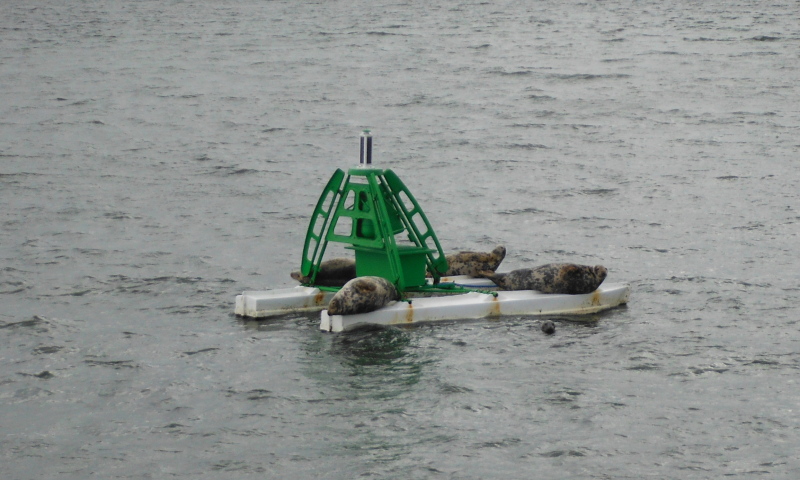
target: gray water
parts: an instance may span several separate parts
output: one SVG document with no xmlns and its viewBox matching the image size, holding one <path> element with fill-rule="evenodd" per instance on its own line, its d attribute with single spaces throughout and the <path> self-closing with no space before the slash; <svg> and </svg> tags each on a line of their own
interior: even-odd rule
<svg viewBox="0 0 800 480">
<path fill-rule="evenodd" d="M 798 192 L 800 139 L 800 23 L 797 1 L 409 2 L 325 1 L 9 1 L 0 4 L 0 473 L 3 479 L 168 478 L 594 479 L 797 478 L 800 473 Z M 508 247 L 501 271 L 559 261 L 606 265 L 610 282 L 631 284 L 629 305 L 589 317 L 556 317 L 557 333 L 543 335 L 540 318 L 523 316 L 336 334 L 319 332 L 319 314 L 295 314 L 253 322 L 233 316 L 234 296 L 245 290 L 293 286 L 289 272 L 298 267 L 309 215 L 323 186 L 336 168 L 349 168 L 358 160 L 358 133 L 373 129 L 376 165 L 395 170 L 423 206 L 446 251 Z"/>
</svg>

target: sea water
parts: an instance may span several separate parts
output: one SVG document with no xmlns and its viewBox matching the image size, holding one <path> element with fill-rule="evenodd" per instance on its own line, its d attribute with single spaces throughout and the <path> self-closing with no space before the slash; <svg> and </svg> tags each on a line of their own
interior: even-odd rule
<svg viewBox="0 0 800 480">
<path fill-rule="evenodd" d="M 800 474 L 799 271 L 800 27 L 796 1 L 577 1 L 483 2 L 435 1 L 28 1 L 10 0 L 0 5 L 0 454 L 0 476 L 11 479 L 160 478 L 598 479 L 795 478 Z M 311 212 L 329 176 L 358 163 L 359 133 L 372 129 L 375 166 L 395 170 L 423 207 L 446 251 L 509 249 L 500 271 L 557 262 L 605 265 L 609 282 L 631 285 L 629 305 L 598 315 L 554 318 L 556 334 L 541 333 L 541 318 L 520 316 L 333 334 L 319 331 L 319 314 L 291 314 L 257 322 L 233 316 L 234 297 L 243 291 L 292 286 Z"/>
</svg>

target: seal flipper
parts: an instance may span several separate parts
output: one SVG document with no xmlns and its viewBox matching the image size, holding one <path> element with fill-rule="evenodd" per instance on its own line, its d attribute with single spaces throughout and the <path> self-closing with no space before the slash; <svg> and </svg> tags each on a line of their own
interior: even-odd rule
<svg viewBox="0 0 800 480">
<path fill-rule="evenodd" d="M 493 257 L 495 261 L 490 265 L 490 269 L 495 272 L 505 257 L 507 251 L 504 245 L 497 245 L 493 251 L 491 252 Z"/>
<path fill-rule="evenodd" d="M 505 281 L 506 273 L 497 273 L 489 270 L 485 270 L 477 273 L 477 278 L 486 278 L 490 280 L 501 289 L 505 289 Z"/>
</svg>

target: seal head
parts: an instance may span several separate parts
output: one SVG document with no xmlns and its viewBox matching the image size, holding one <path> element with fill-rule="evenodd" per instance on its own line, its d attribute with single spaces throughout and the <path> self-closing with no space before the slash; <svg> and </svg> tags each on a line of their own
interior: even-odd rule
<svg viewBox="0 0 800 480">
<path fill-rule="evenodd" d="M 355 278 L 347 282 L 330 300 L 327 310 L 328 315 L 346 315 L 366 313 L 379 309 L 393 301 L 400 300 L 399 292 L 393 284 L 384 278 L 375 276 L 364 276 Z"/>
<path fill-rule="evenodd" d="M 546 334 L 550 335 L 555 333 L 556 329 L 554 322 L 547 320 L 549 321 L 544 321 L 541 325 L 541 330 Z"/>
</svg>

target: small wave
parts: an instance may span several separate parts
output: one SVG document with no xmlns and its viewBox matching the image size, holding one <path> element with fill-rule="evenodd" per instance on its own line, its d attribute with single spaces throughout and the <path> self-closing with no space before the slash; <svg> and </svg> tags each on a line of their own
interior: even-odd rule
<svg viewBox="0 0 800 480">
<path fill-rule="evenodd" d="M 414 95 L 411 99 L 405 102 L 393 104 L 388 104 L 384 106 L 388 107 L 406 107 L 416 105 L 420 105 L 426 102 L 429 98 L 425 95 Z"/>
<path fill-rule="evenodd" d="M 609 188 L 599 188 L 595 189 L 585 189 L 578 192 L 583 195 L 588 195 L 605 196 L 612 195 L 617 193 L 617 189 Z"/>
<path fill-rule="evenodd" d="M 568 81 L 589 81 L 609 79 L 619 79 L 630 78 L 631 74 L 552 74 L 548 76 L 557 80 Z"/>
<path fill-rule="evenodd" d="M 81 290 L 65 293 L 58 295 L 59 296 L 75 296 L 77 297 L 86 295 L 92 292 L 92 290 L 90 289 L 84 289 L 86 290 Z"/>
<path fill-rule="evenodd" d="M 651 363 L 644 363 L 635 365 L 626 368 L 626 370 L 635 371 L 649 371 L 660 370 L 661 366 L 657 364 Z"/>
<path fill-rule="evenodd" d="M 242 397 L 247 400 L 256 401 L 276 398 L 272 391 L 265 389 L 256 388 L 258 389 L 254 389 L 246 391 L 239 391 L 232 389 L 230 389 L 226 392 L 228 397 Z"/>
<path fill-rule="evenodd" d="M 527 143 L 529 144 L 507 144 L 502 146 L 503 148 L 514 149 L 532 150 L 543 149 L 549 149 L 550 147 L 540 144 L 533 144 Z"/>
<path fill-rule="evenodd" d="M 141 219 L 141 217 L 134 217 L 124 212 L 108 212 L 104 214 L 103 213 L 103 217 L 114 220 L 121 220 L 132 219 L 136 218 L 137 219 Z"/>
<path fill-rule="evenodd" d="M 677 51 L 668 51 L 652 50 L 642 54 L 640 55 L 682 55 L 682 53 Z"/>
<path fill-rule="evenodd" d="M 40 346 L 32 350 L 35 355 L 47 355 L 56 353 L 63 350 L 64 346 L 48 346 L 44 346 Z"/>
<path fill-rule="evenodd" d="M 83 361 L 89 366 L 96 366 L 109 367 L 117 370 L 125 368 L 129 368 L 133 369 L 138 368 L 140 366 L 131 360 L 114 360 L 108 361 L 102 360 L 88 359 Z"/>
<path fill-rule="evenodd" d="M 556 100 L 556 98 L 551 96 L 545 95 L 530 95 L 526 98 L 536 101 L 551 101 Z"/>
<path fill-rule="evenodd" d="M 684 37 L 683 39 L 684 41 L 697 42 L 726 42 L 733 41 L 733 39 L 731 38 L 720 39 L 705 37 L 692 38 Z"/>
<path fill-rule="evenodd" d="M 33 288 L 22 281 L 4 281 L 0 283 L 0 294 L 13 294 L 22 292 L 31 288 Z"/>
<path fill-rule="evenodd" d="M 187 356 L 191 356 L 202 353 L 206 353 L 216 351 L 220 349 L 216 347 L 211 347 L 193 351 L 187 351 L 182 353 Z"/>
<path fill-rule="evenodd" d="M 80 254 L 83 255 L 96 256 L 100 256 L 104 255 L 109 252 L 105 250 L 92 248 L 76 248 L 78 249 L 74 249 Z"/>
<path fill-rule="evenodd" d="M 29 172 L 18 172 L 16 173 L 0 173 L 0 180 L 7 178 L 27 177 L 32 176 L 40 176 L 44 174 Z M 10 155 L 0 155 L 0 157 L 13 157 Z"/>
<path fill-rule="evenodd" d="M 46 380 L 49 379 L 53 378 L 56 376 L 47 370 L 42 371 L 42 372 L 34 374 L 22 372 L 18 372 L 18 375 L 26 376 L 35 377 Z"/>
<path fill-rule="evenodd" d="M 551 458 L 555 458 L 564 456 L 569 457 L 582 457 L 586 454 L 577 450 L 555 450 L 548 452 L 542 453 L 541 456 Z"/>
<path fill-rule="evenodd" d="M 691 374 L 696 376 L 703 375 L 708 373 L 712 373 L 721 374 L 731 370 L 727 364 L 719 363 L 712 364 L 703 366 L 691 367 L 688 369 Z"/>
<path fill-rule="evenodd" d="M 529 75 L 533 73 L 533 71 L 529 70 L 520 70 L 512 71 L 508 72 L 503 70 L 494 70 L 489 73 L 492 73 L 497 74 L 503 76 L 524 76 Z"/>
<path fill-rule="evenodd" d="M 20 328 L 33 327 L 38 325 L 42 321 L 41 317 L 35 316 L 31 319 L 25 320 L 17 322 L 8 322 L 0 324 L 0 329 L 7 328 Z"/>
<path fill-rule="evenodd" d="M 550 212 L 538 209 L 533 207 L 529 207 L 529 208 L 509 210 L 498 212 L 499 214 L 504 215 L 532 214 L 548 214 L 552 212 Z"/>
<path fill-rule="evenodd" d="M 770 36 L 766 35 L 759 35 L 754 37 L 750 38 L 750 40 L 755 41 L 764 42 L 768 42 L 777 41 L 781 40 L 781 37 Z"/>
<path fill-rule="evenodd" d="M 213 170 L 207 173 L 212 175 L 219 174 L 230 176 L 243 175 L 250 174 L 259 173 L 259 171 L 254 169 L 244 168 L 240 168 L 233 166 L 215 166 Z"/>
<path fill-rule="evenodd" d="M 241 168 L 242 169 L 237 169 L 229 173 L 229 175 L 244 175 L 254 173 L 258 173 L 258 170 L 253 169 Z"/>
<path fill-rule="evenodd" d="M 26 401 L 35 398 L 54 395 L 51 391 L 36 387 L 26 387 L 28 388 L 23 388 L 16 391 L 13 396 L 13 399 L 19 401 Z"/>
<path fill-rule="evenodd" d="M 512 438 L 508 438 L 496 441 L 490 441 L 484 442 L 478 445 L 478 448 L 501 448 L 514 445 L 521 443 L 521 439 L 514 437 Z"/>
<path fill-rule="evenodd" d="M 453 384 L 448 383 L 444 383 L 439 389 L 440 393 L 446 395 L 467 393 L 471 393 L 474 391 L 468 387 L 464 387 Z"/>
<path fill-rule="evenodd" d="M 174 306 L 161 308 L 160 310 L 164 311 L 171 314 L 195 314 L 202 311 L 209 310 L 211 307 L 207 305 L 187 305 L 185 306 Z"/>
<path fill-rule="evenodd" d="M 372 36 L 408 36 L 407 34 L 403 34 L 390 32 L 376 31 L 370 31 L 365 33 L 367 34 L 365 35 Z"/>
<path fill-rule="evenodd" d="M 759 112 L 736 111 L 732 113 L 735 115 L 752 116 L 770 116 L 770 117 L 779 115 L 777 113 L 772 111 L 760 112 Z"/>
<path fill-rule="evenodd" d="M 751 222 L 746 225 L 733 227 L 733 230 L 744 230 L 751 231 L 760 230 L 765 228 L 765 224 L 764 224 L 760 222 Z"/>
<path fill-rule="evenodd" d="M 14 331 L 31 331 L 35 333 L 45 333 L 49 331 L 52 323 L 46 318 L 35 314 L 32 318 L 25 320 L 14 322 L 0 323 L 0 329 L 8 329 Z"/>
</svg>

